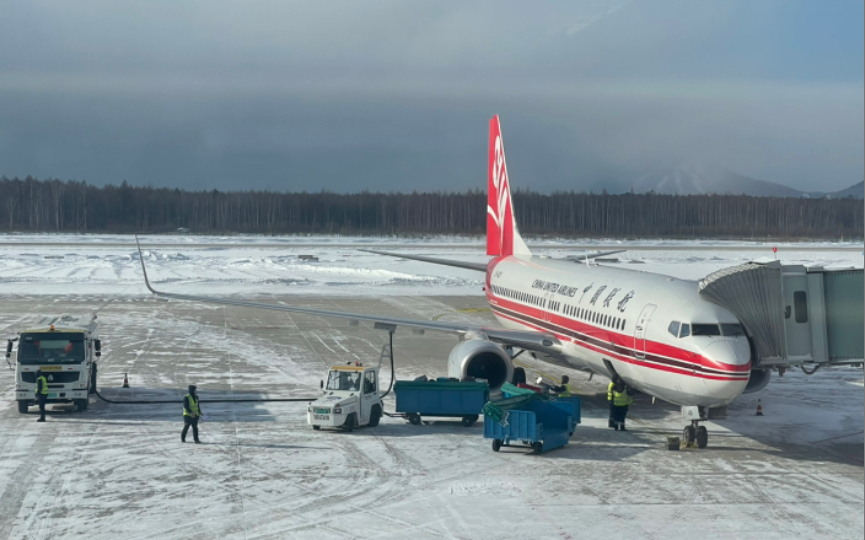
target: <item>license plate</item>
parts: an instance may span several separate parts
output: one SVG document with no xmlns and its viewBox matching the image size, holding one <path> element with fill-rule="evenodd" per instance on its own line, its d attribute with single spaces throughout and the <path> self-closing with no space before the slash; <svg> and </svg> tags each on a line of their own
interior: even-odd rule
<svg viewBox="0 0 865 540">
<path fill-rule="evenodd" d="M 48 396 L 50 398 L 56 398 L 58 394 L 56 393 L 49 393 Z"/>
<path fill-rule="evenodd" d="M 320 420 L 325 421 L 329 420 L 329 415 L 326 415 L 314 414 L 313 417 L 314 420 Z"/>
<path fill-rule="evenodd" d="M 330 412 L 330 410 L 325 408 L 318 408 L 313 411 L 317 414 L 319 414 L 328 415 Z"/>
<path fill-rule="evenodd" d="M 40 368 L 43 372 L 48 371 L 62 371 L 62 366 L 41 366 Z"/>
</svg>

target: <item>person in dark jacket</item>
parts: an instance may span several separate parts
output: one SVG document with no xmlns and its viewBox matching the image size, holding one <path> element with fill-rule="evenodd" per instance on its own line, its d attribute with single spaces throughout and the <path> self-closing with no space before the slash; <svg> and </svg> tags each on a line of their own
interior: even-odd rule
<svg viewBox="0 0 865 540">
<path fill-rule="evenodd" d="M 40 417 L 36 422 L 45 422 L 45 406 L 47 401 L 48 393 L 47 379 L 43 374 L 42 370 L 38 369 L 36 372 L 36 382 L 35 397 L 39 407 Z"/>
<path fill-rule="evenodd" d="M 630 403 L 633 403 L 633 397 L 634 391 L 626 386 L 621 379 L 613 390 L 614 429 L 618 431 L 626 431 L 625 422 Z"/>
<path fill-rule="evenodd" d="M 558 397 L 563 398 L 572 396 L 572 391 L 571 387 L 569 383 L 569 378 L 567 375 L 563 375 L 561 379 L 561 384 L 557 386 L 555 385 L 550 386 L 550 391 L 558 394 Z"/>
<path fill-rule="evenodd" d="M 184 427 L 181 436 L 181 441 L 185 442 L 186 436 L 190 427 L 192 427 L 194 443 L 200 443 L 198 429 L 198 422 L 202 412 L 200 406 L 200 400 L 196 393 L 197 387 L 191 384 L 188 388 L 188 394 L 184 397 L 183 404 L 183 409 Z"/>
</svg>

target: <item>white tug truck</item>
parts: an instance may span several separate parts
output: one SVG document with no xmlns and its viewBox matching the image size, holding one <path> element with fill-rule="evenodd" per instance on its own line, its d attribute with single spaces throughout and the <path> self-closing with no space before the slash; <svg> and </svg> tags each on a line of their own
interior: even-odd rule
<svg viewBox="0 0 865 540">
<path fill-rule="evenodd" d="M 47 403 L 74 403 L 78 411 L 85 411 L 89 405 L 89 395 L 97 391 L 97 361 L 101 354 L 101 343 L 99 339 L 97 318 L 95 314 L 79 315 L 39 316 L 14 338 L 8 340 L 6 355 L 7 364 L 13 369 L 10 359 L 13 353 L 14 343 L 18 342 L 15 364 L 15 392 L 19 413 L 27 413 L 29 405 L 35 405 L 36 371 L 41 370 L 47 381 L 48 392 Z"/>
<path fill-rule="evenodd" d="M 335 366 L 329 370 L 326 382 L 320 381 L 324 395 L 308 405 L 308 422 L 316 431 L 323 427 L 341 428 L 350 433 L 355 427 L 366 426 L 374 427 L 378 425 L 383 413 L 383 409 L 379 389 L 379 367 L 366 367 L 361 362 Z"/>
</svg>

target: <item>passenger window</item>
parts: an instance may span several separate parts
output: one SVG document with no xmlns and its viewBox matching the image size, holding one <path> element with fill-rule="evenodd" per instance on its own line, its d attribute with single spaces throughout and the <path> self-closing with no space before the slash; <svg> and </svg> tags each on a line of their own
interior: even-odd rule
<svg viewBox="0 0 865 540">
<path fill-rule="evenodd" d="M 679 321 L 672 321 L 669 326 L 668 329 L 669 333 L 673 335 L 674 337 L 678 337 L 679 335 L 680 323 Z"/>
<path fill-rule="evenodd" d="M 796 291 L 794 294 L 794 303 L 795 323 L 808 323 L 807 304 L 807 297 L 805 291 Z"/>
<path fill-rule="evenodd" d="M 687 337 L 691 335 L 690 329 L 690 325 L 687 323 L 683 323 L 680 330 L 679 337 L 683 338 Z"/>
</svg>

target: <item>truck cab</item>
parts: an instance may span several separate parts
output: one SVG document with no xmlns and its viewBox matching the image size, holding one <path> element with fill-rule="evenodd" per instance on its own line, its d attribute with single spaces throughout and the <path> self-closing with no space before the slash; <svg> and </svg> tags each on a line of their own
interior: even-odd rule
<svg viewBox="0 0 865 540">
<path fill-rule="evenodd" d="M 37 371 L 41 370 L 47 381 L 48 392 L 47 403 L 74 403 L 79 411 L 85 411 L 89 405 L 89 396 L 97 390 L 96 380 L 97 374 L 96 363 L 101 354 L 101 343 L 99 339 L 96 314 L 80 315 L 40 316 L 30 323 L 14 338 L 7 340 L 6 361 L 15 372 L 15 396 L 20 413 L 26 413 L 30 405 L 36 405 L 35 395 Z M 14 367 L 11 363 L 14 351 Z M 13 351 L 16 341 L 18 350 Z"/>
<path fill-rule="evenodd" d="M 379 367 L 366 367 L 361 363 L 350 363 L 332 367 L 328 372 L 327 379 L 321 383 L 324 395 L 315 401 L 311 402 L 308 407 L 308 422 L 316 431 L 323 427 L 341 428 L 350 432 L 356 427 L 367 425 L 371 427 L 377 426 L 383 413 L 379 383 Z"/>
</svg>

